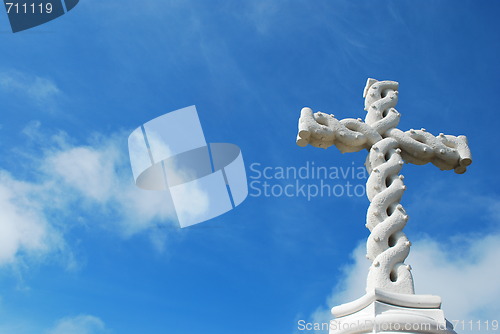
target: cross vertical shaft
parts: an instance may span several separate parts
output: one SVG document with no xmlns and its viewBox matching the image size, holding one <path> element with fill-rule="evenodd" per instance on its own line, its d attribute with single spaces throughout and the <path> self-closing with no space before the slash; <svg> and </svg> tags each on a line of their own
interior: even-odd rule
<svg viewBox="0 0 500 334">
<path fill-rule="evenodd" d="M 367 164 L 371 172 L 367 181 L 367 193 L 370 203 L 366 218 L 366 226 L 371 233 L 367 241 L 367 258 L 372 261 L 367 280 L 367 291 L 377 288 L 403 293 L 414 294 L 413 280 L 409 265 L 404 265 L 405 260 L 409 253 L 411 244 L 402 230 L 409 218 L 400 202 L 406 187 L 403 183 L 403 176 L 399 174 L 404 163 L 401 156 L 401 151 L 398 147 L 397 141 L 392 138 L 385 138 L 372 146 L 368 155 Z"/>
</svg>

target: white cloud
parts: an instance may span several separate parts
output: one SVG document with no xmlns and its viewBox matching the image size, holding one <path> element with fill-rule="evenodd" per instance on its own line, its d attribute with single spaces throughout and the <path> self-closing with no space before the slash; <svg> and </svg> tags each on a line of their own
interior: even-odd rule
<svg viewBox="0 0 500 334">
<path fill-rule="evenodd" d="M 79 315 L 77 316 L 64 318 L 58 321 L 53 328 L 45 332 L 48 334 L 100 334 L 109 333 L 103 321 L 97 317 L 90 315 Z"/>
<path fill-rule="evenodd" d="M 331 308 L 334 306 L 357 299 L 364 294 L 366 285 L 366 278 L 368 273 L 369 263 L 365 256 L 366 252 L 366 247 L 364 242 L 361 242 L 354 250 L 351 255 L 351 259 L 352 263 L 343 267 L 341 271 L 343 278 L 334 289 L 334 292 L 326 299 L 326 306 L 324 305 L 317 308 L 311 315 L 311 322 L 318 323 L 327 323 L 332 319 Z M 325 333 L 320 331 L 317 333 Z"/>
<path fill-rule="evenodd" d="M 112 135 L 108 137 L 96 136 L 92 145 L 82 146 L 67 145 L 67 141 L 59 139 L 59 148 L 54 148 L 47 152 L 40 163 L 41 167 L 45 174 L 45 180 L 50 180 L 61 189 L 54 190 L 62 201 L 63 206 L 71 204 L 70 202 L 79 201 L 88 211 L 99 212 L 101 216 L 107 216 L 107 226 L 99 226 L 113 229 L 122 235 L 129 236 L 149 228 L 158 221 L 172 223 L 175 219 L 175 213 L 166 193 L 157 191 L 145 191 L 137 188 L 134 184 L 130 169 L 128 155 L 121 142 L 126 135 Z"/>
<path fill-rule="evenodd" d="M 17 260 L 24 255 L 31 257 L 42 257 L 51 251 L 63 248 L 64 244 L 61 238 L 61 234 L 48 223 L 42 209 L 33 196 L 40 188 L 36 185 L 16 180 L 7 172 L 0 170 L 0 265 L 5 264 L 12 264 Z"/>
<path fill-rule="evenodd" d="M 111 148 L 106 148 L 102 150 L 97 150 L 91 147 L 80 146 L 57 152 L 48 156 L 44 162 L 47 174 L 51 174 L 56 177 L 60 177 L 61 181 L 80 192 L 82 196 L 97 201 L 104 201 L 108 200 L 112 193 L 116 177 L 113 170 L 116 162 L 115 153 Z"/>
<path fill-rule="evenodd" d="M 500 285 L 497 280 L 500 275 L 500 234 L 482 235 L 459 235 L 442 242 L 428 238 L 422 239 L 414 242 L 410 255 L 406 262 L 412 265 L 416 291 L 419 294 L 431 294 L 441 296 L 443 301 L 442 308 L 447 319 L 452 320 L 478 321 L 497 320 L 500 313 Z M 342 270 L 344 276 L 332 294 L 326 300 L 327 307 L 319 307 L 311 316 L 311 321 L 322 323 L 332 318 L 330 308 L 337 305 L 357 299 L 364 294 L 369 263 L 365 257 L 365 246 L 363 242 L 352 252 L 353 263 Z M 461 333 L 469 331 L 460 327 L 455 329 Z M 472 332 L 481 332 L 475 328 Z"/>
<path fill-rule="evenodd" d="M 16 265 L 18 261 L 26 259 L 43 260 L 49 254 L 61 254 L 69 269 L 77 266 L 70 249 L 63 237 L 77 224 L 92 228 L 106 229 L 124 238 L 149 230 L 158 223 L 177 224 L 174 210 L 167 193 L 163 192 L 141 190 L 134 185 L 124 141 L 125 135 L 95 136 L 90 145 L 71 145 L 66 135 L 47 136 L 40 132 L 40 125 L 36 124 L 35 129 L 26 133 L 28 139 L 45 143 L 42 153 L 31 153 L 23 152 L 24 157 L 32 160 L 31 166 L 36 167 L 27 174 L 37 175 L 28 181 L 16 178 L 15 173 L 26 174 L 24 170 L 9 172 L 0 168 L 0 265 Z M 165 249 L 166 237 L 152 239 L 154 248 L 160 250 Z"/>
<path fill-rule="evenodd" d="M 62 93 L 54 82 L 50 79 L 24 73 L 17 71 L 5 71 L 0 73 L 0 89 L 8 92 L 12 92 L 26 98 L 34 103 L 39 105 L 46 104 L 52 105 L 54 102 L 56 97 Z"/>
<path fill-rule="evenodd" d="M 497 302 L 500 298 L 500 285 L 498 281 L 500 274 L 500 234 L 481 236 L 473 235 L 463 235 L 450 242 L 441 243 L 437 240 L 428 239 L 420 240 L 413 248 L 408 261 L 415 268 L 414 273 L 416 290 L 420 293 L 440 295 L 443 299 L 443 308 L 448 319 L 463 320 L 490 320 L 497 319 L 500 312 L 500 306 Z"/>
<path fill-rule="evenodd" d="M 74 200 L 80 201 L 89 208 L 93 208 L 110 217 L 116 224 L 109 222 L 107 227 L 118 227 L 119 234 L 129 236 L 149 228 L 157 221 L 168 222 L 172 223 L 175 219 L 175 213 L 166 193 L 158 191 L 145 191 L 135 187 L 131 173 L 128 155 L 120 141 L 127 137 L 123 133 L 123 136 L 97 137 L 92 145 L 82 146 L 71 146 L 64 140 L 59 140 L 59 148 L 48 151 L 41 161 L 41 168 L 45 174 L 45 178 L 52 181 L 63 189 L 58 191 L 60 196 L 72 194 Z"/>
</svg>

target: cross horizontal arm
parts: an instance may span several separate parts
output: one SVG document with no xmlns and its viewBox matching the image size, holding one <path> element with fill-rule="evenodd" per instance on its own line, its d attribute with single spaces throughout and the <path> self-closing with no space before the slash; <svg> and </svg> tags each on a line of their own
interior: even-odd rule
<svg viewBox="0 0 500 334">
<path fill-rule="evenodd" d="M 297 145 L 304 147 L 308 144 L 320 148 L 327 148 L 334 145 L 343 153 L 350 152 L 356 152 L 364 149 L 368 149 L 374 144 L 382 139 L 382 136 L 371 127 L 360 119 L 349 119 L 337 120 L 333 115 L 325 114 L 321 112 L 314 113 L 310 108 L 306 107 L 301 110 L 301 115 L 299 121 L 299 131 L 297 139 Z"/>
<path fill-rule="evenodd" d="M 397 140 L 402 150 L 401 154 L 405 162 L 419 165 L 423 165 L 430 162 L 442 170 L 453 170 L 458 174 L 466 173 L 466 169 L 472 162 L 471 154 L 466 137 L 462 135 L 458 136 L 446 135 L 442 134 L 435 136 L 429 133 L 425 129 L 417 130 L 411 130 L 404 132 L 398 129 L 390 129 L 387 133 L 387 137 L 391 137 Z"/>
<path fill-rule="evenodd" d="M 402 157 L 406 162 L 421 165 L 431 162 L 442 170 L 449 170 L 453 169 L 460 174 L 466 172 L 466 167 L 472 163 L 471 153 L 465 136 L 454 136 L 441 134 L 437 137 L 423 130 L 411 130 L 404 132 L 396 128 L 390 128 L 381 135 L 374 129 L 360 119 L 349 119 L 337 120 L 334 116 L 319 112 L 315 113 L 308 107 L 302 109 L 299 121 L 299 131 L 296 144 L 303 147 L 309 144 L 315 147 L 326 148 L 335 145 L 342 153 L 359 151 L 363 149 L 369 150 L 371 146 L 385 137 L 391 137 L 397 140 L 402 151 Z M 391 112 L 395 115 L 395 109 Z"/>
</svg>

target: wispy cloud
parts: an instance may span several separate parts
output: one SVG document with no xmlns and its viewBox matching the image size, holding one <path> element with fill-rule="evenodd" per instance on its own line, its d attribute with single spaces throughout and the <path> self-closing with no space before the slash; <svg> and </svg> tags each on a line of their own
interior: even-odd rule
<svg viewBox="0 0 500 334">
<path fill-rule="evenodd" d="M 278 3 L 270 1 L 263 1 L 259 0 L 246 3 L 245 6 L 244 17 L 255 26 L 256 30 L 261 34 L 267 34 L 270 28 L 275 24 L 276 16 L 280 14 L 280 6 Z"/>
<path fill-rule="evenodd" d="M 54 250 L 63 248 L 63 243 L 61 235 L 48 221 L 40 205 L 32 196 L 42 188 L 37 185 L 17 180 L 8 172 L 0 170 L 0 264 L 12 264 L 18 259 L 21 254 L 39 258 Z"/>
<path fill-rule="evenodd" d="M 102 334 L 109 333 L 104 322 L 99 318 L 95 316 L 91 315 L 80 315 L 73 317 L 68 317 L 61 319 L 56 323 L 54 327 L 50 329 L 45 332 L 47 334 Z"/>
<path fill-rule="evenodd" d="M 500 307 L 497 302 L 500 297 L 500 286 L 497 279 L 500 275 L 500 265 L 498 261 L 500 254 L 500 234 L 482 236 L 472 235 L 458 235 L 450 242 L 443 242 L 431 239 L 424 239 L 415 244 L 413 251 L 408 260 L 415 269 L 414 273 L 416 289 L 419 293 L 440 295 L 443 299 L 443 308 L 448 319 L 469 321 L 486 320 L 496 319 L 500 313 Z"/>
<path fill-rule="evenodd" d="M 120 235 L 129 236 L 151 227 L 155 221 L 170 222 L 175 218 L 175 213 L 166 200 L 163 192 L 142 191 L 134 185 L 130 169 L 128 156 L 125 145 L 127 132 L 107 136 L 95 135 L 91 143 L 84 145 L 72 145 L 62 136 L 58 136 L 57 143 L 50 147 L 39 160 L 40 169 L 43 173 L 44 185 L 49 184 L 56 197 L 60 199 L 63 207 L 73 204 L 76 200 L 82 204 L 82 211 L 93 212 L 92 208 L 113 218 Z M 92 215 L 86 214 L 87 218 L 97 220 Z"/>
<path fill-rule="evenodd" d="M 341 270 L 341 276 L 342 278 L 334 288 L 332 294 L 327 297 L 325 304 L 320 306 L 311 314 L 310 319 L 311 322 L 320 324 L 327 323 L 332 319 L 331 308 L 346 302 L 352 301 L 362 296 L 365 290 L 369 264 L 365 256 L 366 250 L 364 242 L 362 242 L 355 248 L 351 254 L 351 264 L 344 266 Z M 316 331 L 313 333 L 325 333 L 325 331 Z"/>
<path fill-rule="evenodd" d="M 76 226 L 108 230 L 121 237 L 127 238 L 138 233 L 152 230 L 158 224 L 177 224 L 174 209 L 169 205 L 167 194 L 163 192 L 141 190 L 134 185 L 125 146 L 126 140 L 126 133 L 107 136 L 96 135 L 86 145 L 73 145 L 69 137 L 63 133 L 48 135 L 41 132 L 39 123 L 32 123 L 24 132 L 30 140 L 44 143 L 42 149 L 35 153 L 25 153 L 23 158 L 32 161 L 29 165 L 35 177 L 29 180 L 20 179 L 16 174 L 25 175 L 22 165 L 18 171 L 8 171 L 0 168 L 0 265 L 14 265 L 27 259 L 42 260 L 48 255 L 63 254 L 67 265 L 71 267 L 75 266 L 70 247 L 65 241 L 65 236 Z M 155 249 L 164 250 L 166 238 L 155 236 L 151 240 Z"/>
<path fill-rule="evenodd" d="M 0 90 L 14 94 L 40 107 L 48 108 L 50 112 L 55 106 L 57 97 L 62 93 L 58 87 L 51 79 L 34 75 L 12 70 L 6 71 L 0 72 Z"/>
</svg>

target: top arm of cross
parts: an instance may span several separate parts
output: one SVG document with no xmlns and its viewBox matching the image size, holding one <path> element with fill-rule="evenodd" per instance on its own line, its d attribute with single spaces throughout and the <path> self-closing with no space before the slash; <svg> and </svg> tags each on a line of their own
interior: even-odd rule
<svg viewBox="0 0 500 334">
<path fill-rule="evenodd" d="M 334 145 L 343 153 L 348 152 L 355 152 L 365 149 L 370 149 L 372 145 L 386 137 L 394 138 L 399 144 L 401 151 L 401 155 L 406 162 L 421 165 L 431 162 L 442 170 L 449 170 L 454 169 L 456 173 L 462 174 L 466 171 L 466 167 L 472 163 L 471 153 L 465 136 L 454 136 L 441 134 L 434 136 L 424 129 L 418 130 L 411 130 L 404 132 L 396 128 L 399 122 L 400 115 L 395 108 L 398 98 L 398 83 L 391 81 L 378 81 L 374 79 L 368 79 L 364 92 L 366 116 L 364 123 L 362 119 L 349 119 L 337 120 L 334 116 L 320 112 L 313 113 L 311 109 L 306 107 L 302 109 L 299 121 L 299 131 L 296 143 L 300 146 L 312 145 L 316 147 L 325 148 Z"/>
</svg>

